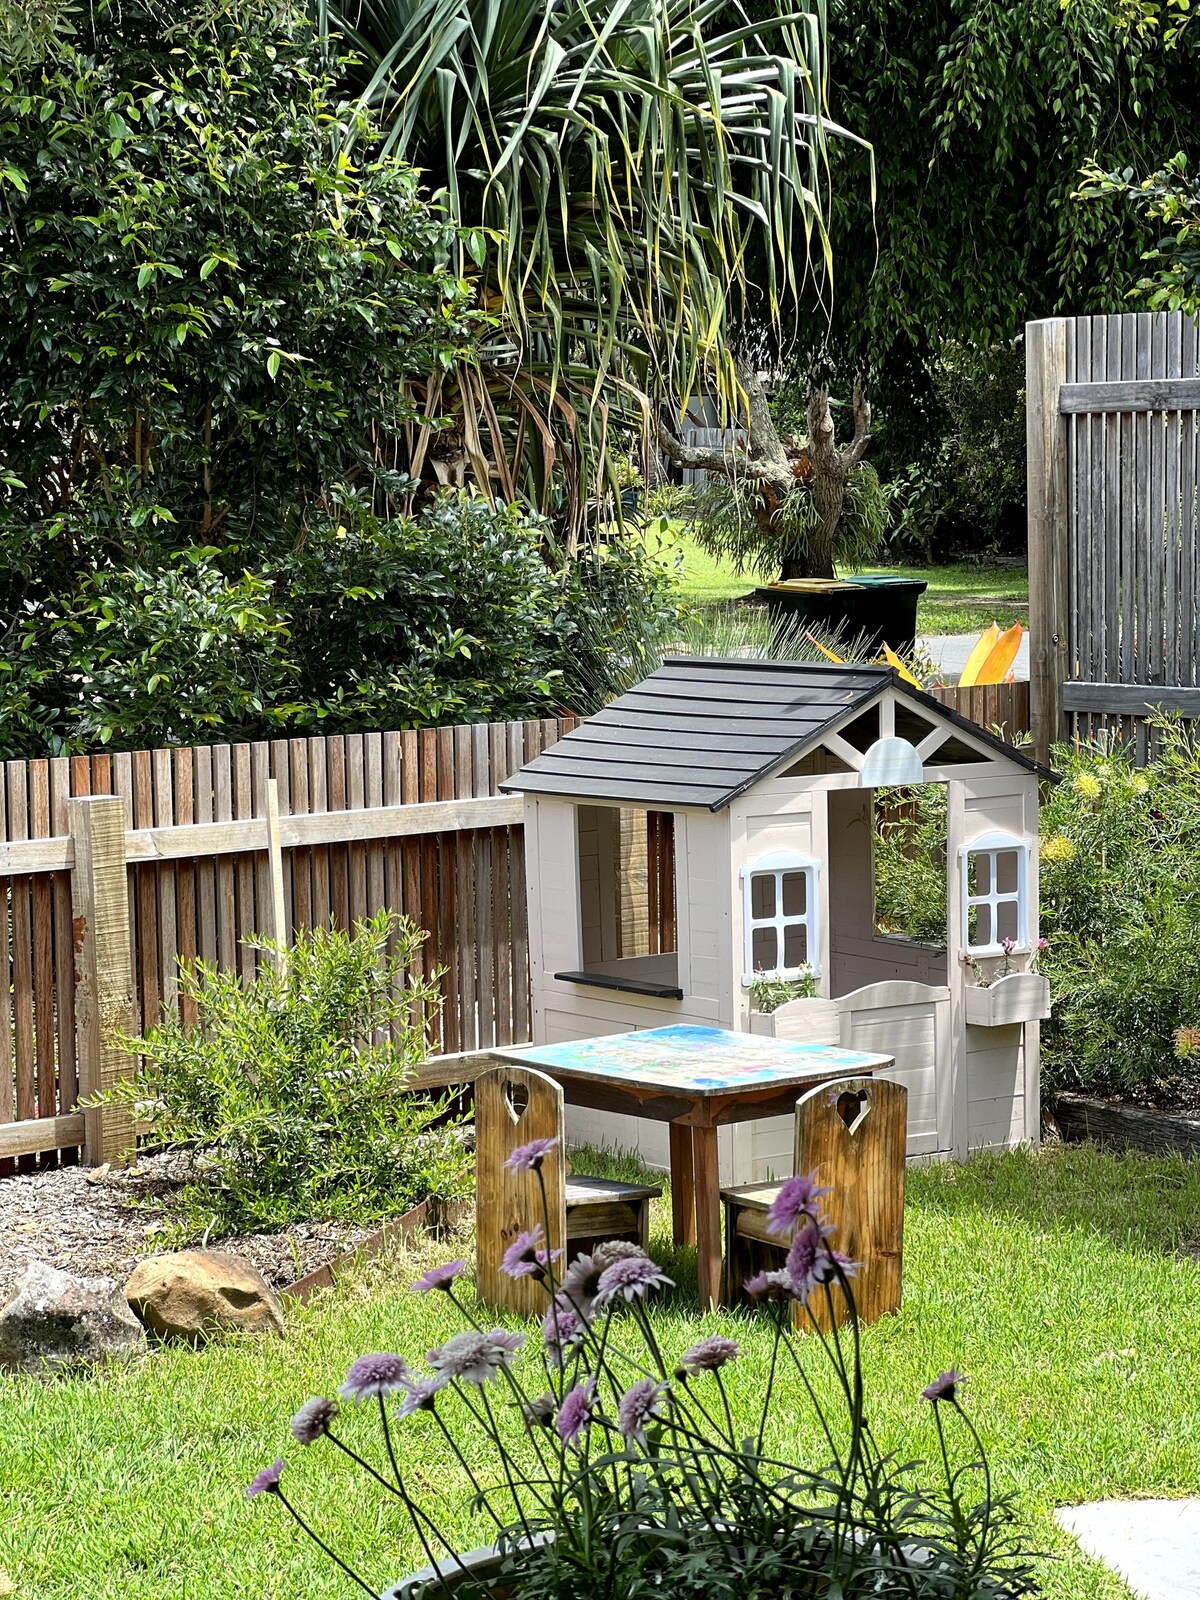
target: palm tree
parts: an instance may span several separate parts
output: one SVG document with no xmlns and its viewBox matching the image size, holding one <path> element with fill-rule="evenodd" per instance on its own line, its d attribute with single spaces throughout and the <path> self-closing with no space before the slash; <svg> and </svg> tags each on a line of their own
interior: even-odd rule
<svg viewBox="0 0 1200 1600">
<path fill-rule="evenodd" d="M 441 465 L 509 494 L 523 475 L 544 505 L 566 484 L 565 521 L 578 529 L 586 490 L 605 478 L 607 442 L 614 420 L 652 436 L 660 407 L 677 419 L 690 397 L 706 386 L 731 404 L 742 396 L 733 358 L 734 334 L 747 321 L 775 328 L 828 286 L 827 143 L 852 136 L 826 117 L 826 0 L 807 12 L 766 0 L 753 20 L 738 0 L 608 0 L 593 9 L 578 0 L 315 0 L 319 28 L 344 38 L 361 59 L 355 89 L 386 130 L 387 149 L 420 169 L 464 231 L 461 272 L 477 281 L 482 305 L 493 321 L 480 365 L 425 398 L 456 416 L 459 459 Z"/>
</svg>

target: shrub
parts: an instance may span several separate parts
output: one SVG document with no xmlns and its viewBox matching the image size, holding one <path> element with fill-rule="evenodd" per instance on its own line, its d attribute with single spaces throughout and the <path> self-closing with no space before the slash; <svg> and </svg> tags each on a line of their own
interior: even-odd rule
<svg viewBox="0 0 1200 1600">
<path fill-rule="evenodd" d="M 188 1152 L 187 1178 L 172 1205 L 182 1230 L 190 1235 L 275 1230 L 310 1217 L 364 1220 L 401 1212 L 428 1195 L 460 1195 L 467 1184 L 467 1158 L 443 1105 L 403 1091 L 428 1048 L 423 1016 L 436 1001 L 435 986 L 409 977 L 410 964 L 426 935 L 386 910 L 345 932 L 322 928 L 298 933 L 280 968 L 268 958 L 252 984 L 202 962 L 181 971 L 181 991 L 197 1008 L 195 1027 L 171 1017 L 126 1047 L 141 1057 L 140 1071 L 115 1093 L 149 1108 L 154 1146 Z M 270 941 L 251 939 L 251 947 L 269 958 L 280 949 Z"/>
<path fill-rule="evenodd" d="M 1195 843 L 1200 834 L 1200 761 L 1193 735 L 1179 721 L 1165 720 L 1154 724 L 1155 756 L 1139 771 L 1127 746 L 1058 748 L 1053 762 L 1065 781 L 1046 797 L 1042 812 L 1040 846 L 1042 929 L 1050 944 L 1039 965 L 1049 978 L 1055 1007 L 1050 1022 L 1044 1025 L 1042 1059 L 1050 1087 L 1075 1087 L 1094 1092 L 1169 1098 L 1194 1091 L 1200 1080 L 1197 1062 L 1178 1049 L 1177 1032 L 1200 1025 L 1200 869 Z"/>
</svg>

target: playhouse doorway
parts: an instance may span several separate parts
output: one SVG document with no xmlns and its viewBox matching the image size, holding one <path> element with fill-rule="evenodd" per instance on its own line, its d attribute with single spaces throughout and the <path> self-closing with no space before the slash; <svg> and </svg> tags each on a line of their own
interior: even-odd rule
<svg viewBox="0 0 1200 1600">
<path fill-rule="evenodd" d="M 937 987 L 947 984 L 945 827 L 945 784 L 922 784 L 903 789 L 841 789 L 828 793 L 830 945 L 829 996 L 836 999 L 870 984 L 897 979 Z"/>
</svg>

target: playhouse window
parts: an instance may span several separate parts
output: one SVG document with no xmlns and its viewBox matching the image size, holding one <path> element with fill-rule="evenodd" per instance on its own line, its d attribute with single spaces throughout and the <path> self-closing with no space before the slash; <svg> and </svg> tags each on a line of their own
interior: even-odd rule
<svg viewBox="0 0 1200 1600">
<path fill-rule="evenodd" d="M 744 983 L 749 984 L 762 975 L 786 979 L 798 977 L 806 966 L 816 964 L 818 954 L 817 935 L 817 864 L 797 855 L 781 854 L 765 858 L 742 871 L 744 903 Z"/>
<path fill-rule="evenodd" d="M 971 954 L 996 955 L 1002 953 L 1006 940 L 1019 949 L 1028 948 L 1028 873 L 1029 847 L 1027 842 L 1009 834 L 990 833 L 974 841 L 962 849 L 963 909 L 963 943 Z"/>
</svg>

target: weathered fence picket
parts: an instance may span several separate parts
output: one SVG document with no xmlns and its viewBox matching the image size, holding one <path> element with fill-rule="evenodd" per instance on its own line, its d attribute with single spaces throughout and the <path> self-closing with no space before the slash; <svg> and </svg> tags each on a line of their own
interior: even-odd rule
<svg viewBox="0 0 1200 1600">
<path fill-rule="evenodd" d="M 1026 334 L 1033 732 L 1039 755 L 1056 737 L 1105 735 L 1135 740 L 1140 756 L 1148 749 L 1145 718 L 1157 708 L 1200 716 L 1200 612 L 1196 595 L 1200 570 L 1200 452 L 1197 447 L 1197 417 L 1200 410 L 1200 338 L 1196 322 L 1177 312 L 1055 319 L 1029 324 Z"/>
</svg>

